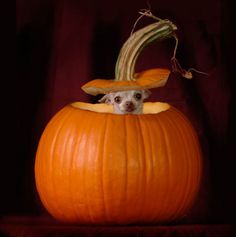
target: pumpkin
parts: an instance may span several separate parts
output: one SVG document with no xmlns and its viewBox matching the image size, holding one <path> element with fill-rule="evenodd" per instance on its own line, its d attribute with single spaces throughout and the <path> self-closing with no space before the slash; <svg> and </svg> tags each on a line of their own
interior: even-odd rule
<svg viewBox="0 0 236 237">
<path fill-rule="evenodd" d="M 183 114 L 168 104 L 162 103 L 148 103 L 144 104 L 144 115 L 117 115 L 112 113 L 112 108 L 108 105 L 94 105 L 83 103 L 74 103 L 63 108 L 48 124 L 43 134 L 38 148 L 35 167 L 36 183 L 42 202 L 49 212 L 57 219 L 68 222 L 103 224 L 154 223 L 170 221 L 182 217 L 191 206 L 199 189 L 201 173 L 201 154 L 199 144 L 195 133 L 189 122 Z"/>
<path fill-rule="evenodd" d="M 143 114 L 135 115 L 131 114 L 119 115 L 113 113 L 112 105 L 75 102 L 61 109 L 51 120 L 46 127 L 41 137 L 36 155 L 35 168 L 35 177 L 37 190 L 44 206 L 52 216 L 61 221 L 82 224 L 127 224 L 164 223 L 179 219 L 188 212 L 197 196 L 201 180 L 202 166 L 201 151 L 196 132 L 186 117 L 179 111 L 169 104 L 157 102 L 144 102 Z M 133 59 L 122 60 L 123 56 L 119 56 L 117 80 L 92 81 L 83 87 L 85 91 L 92 94 L 103 93 L 119 90 L 129 90 L 137 86 L 141 88 L 149 88 L 153 86 L 164 86 L 170 71 L 166 69 L 151 69 L 137 74 L 131 73 L 126 65 L 125 61 L 133 64 Z M 164 27 L 164 31 L 160 30 L 164 26 L 159 24 L 154 31 L 161 37 L 170 37 L 169 25 Z M 138 47 L 134 54 L 127 49 L 128 54 L 137 57 Z M 151 38 L 158 38 L 155 32 Z M 135 44 L 139 42 L 134 40 Z"/>
</svg>

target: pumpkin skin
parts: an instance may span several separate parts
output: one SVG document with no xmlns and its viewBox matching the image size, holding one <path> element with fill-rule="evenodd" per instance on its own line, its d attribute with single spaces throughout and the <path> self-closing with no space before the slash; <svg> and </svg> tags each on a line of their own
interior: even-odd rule
<svg viewBox="0 0 236 237">
<path fill-rule="evenodd" d="M 152 114 L 130 115 L 120 115 L 109 113 L 101 113 L 82 109 L 69 104 L 56 114 L 49 123 L 44 131 L 39 144 L 36 157 L 35 170 L 36 187 L 43 204 L 52 216 L 61 221 L 82 224 L 113 224 L 164 223 L 179 219 L 188 212 L 196 197 L 200 186 L 202 167 L 201 152 L 196 133 L 186 117 L 179 111 L 172 106 L 161 112 Z M 154 102 L 150 107 L 155 106 Z"/>
</svg>

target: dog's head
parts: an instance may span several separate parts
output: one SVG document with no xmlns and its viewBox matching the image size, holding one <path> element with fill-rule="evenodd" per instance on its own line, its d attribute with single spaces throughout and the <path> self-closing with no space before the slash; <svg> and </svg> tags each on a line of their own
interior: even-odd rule
<svg viewBox="0 0 236 237">
<path fill-rule="evenodd" d="M 114 105 L 114 112 L 118 114 L 141 114 L 143 109 L 143 100 L 149 97 L 149 96 L 151 92 L 148 90 L 131 90 L 127 91 L 115 92 L 107 94 L 100 99 L 99 102 L 110 104 Z"/>
</svg>

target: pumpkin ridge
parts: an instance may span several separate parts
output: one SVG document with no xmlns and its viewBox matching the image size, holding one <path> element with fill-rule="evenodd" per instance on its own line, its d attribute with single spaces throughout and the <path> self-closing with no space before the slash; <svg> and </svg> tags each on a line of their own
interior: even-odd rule
<svg viewBox="0 0 236 237">
<path fill-rule="evenodd" d="M 129 182 L 128 177 L 129 177 L 128 172 L 128 165 L 129 161 L 128 163 L 129 158 L 128 154 L 128 150 L 127 150 L 129 145 L 128 142 L 127 138 L 128 130 L 127 122 L 127 118 L 125 115 L 124 120 L 124 135 L 125 139 L 124 140 L 125 144 L 124 148 L 125 166 L 125 175 L 124 192 L 124 203 L 126 204 L 128 202 L 128 184 Z M 127 215 L 127 209 L 124 209 L 125 215 L 126 217 Z M 124 205 L 126 206 L 128 205 Z"/>
<path fill-rule="evenodd" d="M 74 213 L 76 219 L 80 218 L 79 217 L 78 215 L 77 217 L 77 214 L 75 210 L 76 210 L 76 207 L 74 203 L 74 198 L 72 197 L 74 197 L 73 193 L 74 193 L 72 189 L 71 185 L 67 185 L 69 186 L 68 189 L 69 196 L 70 202 L 73 208 L 72 209 L 72 213 Z M 68 162 L 70 163 L 69 166 L 70 173 L 68 177 L 69 184 L 72 183 L 72 173 L 74 161 L 75 157 L 74 154 L 76 150 L 76 149 L 73 150 L 71 156 L 71 160 Z M 74 146 L 78 145 L 77 144 L 77 140 L 74 140 Z"/>
<path fill-rule="evenodd" d="M 69 178 L 70 183 L 73 184 L 73 180 L 74 180 L 72 175 L 74 175 L 74 173 L 72 172 L 75 166 L 77 166 L 77 159 L 81 159 L 80 158 L 78 155 L 78 149 L 73 149 L 71 156 L 70 169 L 71 170 Z M 70 185 L 69 188 L 70 195 L 71 199 L 71 202 L 70 202 L 74 209 L 75 218 L 78 219 L 80 219 L 80 216 L 77 210 L 77 206 L 80 204 L 75 202 L 77 201 L 75 201 L 77 197 L 77 196 L 72 194 L 74 194 L 74 186 Z M 81 136 L 78 136 L 75 140 L 74 147 L 79 147 L 79 143 L 80 143 Z M 78 130 L 77 126 L 76 129 L 77 130 Z"/>
<path fill-rule="evenodd" d="M 91 138 L 87 136 L 87 134 L 92 132 L 92 128 L 91 124 L 93 118 L 94 120 L 94 116 L 82 116 L 86 114 L 82 110 L 81 117 L 87 122 L 81 126 L 81 132 L 80 130 L 81 136 L 80 134 L 81 138 L 80 138 L 82 145 L 80 143 L 80 148 L 84 148 L 84 153 L 81 155 L 85 156 L 82 159 L 82 169 L 81 171 L 83 175 L 83 179 L 79 182 L 82 183 L 83 187 L 83 199 L 86 204 L 86 215 L 84 216 L 84 220 L 85 222 L 89 221 L 93 224 L 95 222 L 94 218 L 94 214 L 91 208 L 90 195 L 91 197 L 90 190 L 90 184 L 91 180 L 90 175 L 90 156 L 91 150 L 86 148 L 88 147 L 88 144 L 90 144 Z M 92 145 L 94 146 L 93 142 L 92 140 Z"/>
<path fill-rule="evenodd" d="M 61 181 L 61 185 L 63 185 L 66 192 L 63 194 L 65 195 L 65 199 L 66 199 L 71 203 L 70 187 L 69 183 L 69 177 L 70 177 L 69 173 L 70 168 L 68 167 L 68 163 L 71 159 L 70 154 L 68 158 L 68 150 L 71 150 L 71 146 L 70 141 L 71 143 L 72 139 L 68 139 L 72 134 L 71 135 L 74 126 L 71 126 L 74 124 L 70 122 L 73 121 L 73 116 L 70 116 L 72 112 L 71 110 L 70 113 L 62 126 L 61 129 L 66 126 L 66 132 L 64 133 L 63 140 L 63 144 L 59 146 L 61 150 L 59 159 L 58 159 L 57 163 L 61 164 L 62 168 L 63 167 L 65 168 L 59 172 L 63 173 L 64 178 L 62 183 Z M 69 204 L 68 208 L 71 212 L 71 216 L 66 216 L 64 211 L 65 218 L 72 218 L 70 217 L 74 215 L 73 207 L 72 209 L 70 205 Z M 63 174 L 60 174 L 59 177 Z M 70 124 L 70 126 L 67 125 Z M 65 193 L 67 194 L 66 196 Z"/>
<path fill-rule="evenodd" d="M 186 128 L 182 129 L 184 128 L 183 127 L 182 125 L 181 130 L 179 127 L 175 128 L 179 131 L 179 134 L 183 142 L 183 147 L 187 148 L 188 146 L 187 136 L 190 134 L 186 132 Z M 178 205 L 179 209 L 178 211 L 181 212 L 186 208 L 186 203 L 189 205 L 187 202 L 188 199 L 189 201 L 189 197 L 191 192 L 184 192 L 183 195 L 183 200 L 182 205 Z M 193 186 L 192 187 L 193 181 L 192 179 L 191 181 L 191 177 L 189 169 L 186 168 L 183 170 L 187 171 L 186 178 L 186 190 L 191 190 Z M 191 166 L 189 158 L 190 157 L 192 156 L 189 153 L 188 149 L 185 149 L 185 163 L 184 161 L 185 167 L 191 167 Z M 185 131 L 182 131 L 184 130 L 185 129 Z M 183 119 L 182 117 L 181 119 Z M 185 214 L 184 212 L 183 214 Z"/>
<path fill-rule="evenodd" d="M 107 192 L 105 190 L 107 189 L 104 186 L 104 172 L 105 159 L 109 159 L 109 157 L 105 156 L 105 152 L 107 144 L 107 137 L 110 138 L 107 135 L 108 131 L 108 128 L 109 120 L 113 121 L 112 120 L 110 116 L 108 116 L 106 120 L 106 123 L 104 123 L 104 127 L 103 131 L 104 131 L 102 135 L 102 143 L 103 145 L 101 146 L 103 150 L 101 158 L 102 162 L 101 169 L 102 167 L 101 174 L 101 183 L 103 202 L 105 214 L 106 219 L 107 219 L 109 222 L 111 218 L 110 213 L 110 207 L 109 207 L 105 204 L 107 203 L 106 198 Z"/>
<path fill-rule="evenodd" d="M 58 141 L 60 134 L 68 119 L 72 111 L 67 108 L 66 114 L 62 117 L 64 117 L 61 121 L 61 115 L 60 115 L 57 117 L 60 123 L 56 123 L 58 124 L 57 131 L 50 147 L 50 156 L 51 158 L 49 162 L 50 162 L 49 168 L 51 169 L 51 171 L 49 170 L 49 174 L 51 174 L 51 178 L 49 178 L 49 180 L 51 179 L 52 187 L 54 195 L 54 198 L 57 199 L 58 193 L 58 189 L 57 189 L 55 184 L 58 182 L 54 180 L 57 176 L 55 172 L 58 170 L 53 168 L 56 166 L 55 165 L 55 163 L 57 164 L 55 157 L 57 157 L 58 156 L 54 153 L 58 150 L 56 148 L 58 145 Z M 63 217 L 61 218 L 68 218 L 64 215 L 66 214 L 58 208 L 57 204 L 52 202 L 51 204 L 53 209 L 57 212 Z"/>
<path fill-rule="evenodd" d="M 75 214 L 77 218 L 84 222 L 84 219 L 88 219 L 92 220 L 91 215 L 89 215 L 89 209 L 88 204 L 87 206 L 88 201 L 84 202 L 85 196 L 79 197 L 72 195 L 73 198 L 71 203 L 76 207 L 75 210 Z M 74 145 L 74 150 L 72 154 L 73 166 L 74 167 L 81 167 L 81 160 L 83 163 L 84 161 L 85 160 L 82 161 L 82 157 L 80 153 L 81 143 L 84 139 L 85 140 L 83 135 L 79 135 L 76 139 L 76 141 Z M 83 111 L 79 111 L 79 112 L 76 116 L 75 120 L 77 133 L 79 133 L 83 134 L 84 130 L 85 130 L 85 120 L 86 122 L 88 121 L 86 117 L 87 116 L 83 116 Z M 78 173 L 76 176 L 76 181 L 83 176 L 84 178 L 85 170 L 80 168 L 77 172 L 79 173 L 80 172 L 80 176 Z M 83 212 L 84 214 L 84 210 L 80 210 L 84 207 L 87 209 L 86 216 L 87 217 L 81 218 L 81 213 Z M 81 185 L 83 187 L 79 189 L 82 189 L 84 193 L 85 191 L 85 182 L 83 179 L 83 181 Z M 73 190 L 77 190 L 77 181 L 76 184 L 74 184 L 72 188 Z M 80 121 L 79 126 L 77 123 L 78 118 Z M 73 180 L 71 177 L 72 183 L 71 181 L 72 185 L 74 180 Z M 72 107 L 71 107 L 74 111 L 76 109 Z"/>
<path fill-rule="evenodd" d="M 77 115 L 75 119 L 74 117 L 75 126 L 75 130 L 73 136 L 74 140 L 75 140 L 71 155 L 70 169 L 71 169 L 70 175 L 69 178 L 71 185 L 69 185 L 69 189 L 71 193 L 71 202 L 70 202 L 74 209 L 74 218 L 80 220 L 80 218 L 83 222 L 83 218 L 82 220 L 81 215 L 78 210 L 79 209 L 85 204 L 81 201 L 81 198 L 77 198 L 77 182 L 76 183 L 75 185 L 74 180 L 74 170 L 73 172 L 74 167 L 78 167 L 78 163 L 80 163 L 81 157 L 79 153 L 78 154 L 78 150 L 80 146 L 81 140 L 81 136 L 75 137 L 75 133 L 77 134 L 80 130 L 76 122 L 78 120 L 78 116 Z M 84 122 L 84 118 L 82 115 L 81 118 L 80 124 L 83 124 Z M 75 180 L 77 181 L 78 179 L 79 174 L 77 174 Z M 81 170 L 78 170 L 77 173 L 81 172 Z M 72 106 L 71 109 L 74 109 Z"/>
<path fill-rule="evenodd" d="M 48 180 L 52 181 L 48 183 L 52 184 L 51 185 L 49 189 L 52 189 L 54 194 L 55 194 L 56 189 L 55 186 L 55 182 L 53 177 L 54 175 L 53 171 L 53 167 L 52 167 L 54 162 L 53 153 L 54 155 L 54 150 L 58 135 L 61 129 L 62 125 L 60 122 L 60 124 L 57 128 L 55 135 L 52 140 L 51 144 L 51 148 L 49 151 L 50 157 L 51 157 L 48 162 L 49 162 L 48 168 L 47 166 L 49 172 L 48 173 L 52 175 L 49 175 Z M 60 210 L 57 210 L 57 204 L 51 202 L 47 204 L 60 215 L 64 215 L 63 214 Z M 54 119 L 56 120 L 52 120 L 51 123 L 46 129 L 50 127 L 53 123 L 56 124 L 57 124 L 57 121 L 61 122 L 60 114 Z M 44 133 L 46 134 L 46 139 L 44 140 L 47 140 L 50 134 Z M 43 201 L 45 193 L 41 194 L 43 197 Z M 66 120 L 66 116 L 63 121 L 64 122 L 65 118 Z M 66 115 L 68 116 L 68 112 Z M 65 110 L 61 111 L 64 112 L 64 111 Z M 65 112 L 67 112 L 66 109 Z M 47 190 L 46 192 L 48 192 Z"/>
<path fill-rule="evenodd" d="M 55 117 L 54 119 L 50 121 L 50 122 L 45 129 L 44 133 L 42 134 L 42 138 L 44 138 L 40 140 L 39 147 L 37 152 L 36 157 L 39 157 L 42 152 L 43 154 L 42 150 L 44 146 L 44 144 L 47 144 L 48 137 L 49 135 L 46 131 L 48 130 L 50 125 L 57 119 Z M 40 162 L 37 158 L 36 160 L 35 168 L 36 172 L 36 177 L 39 177 L 38 176 L 39 171 L 47 169 L 43 167 L 45 167 L 45 166 L 41 160 Z M 50 206 L 49 202 L 47 200 L 44 195 L 46 194 L 44 193 L 40 193 L 40 196 L 44 205 L 49 206 Z M 39 179 L 36 178 L 36 187 L 40 189 L 40 186 L 44 186 L 44 184 L 43 184 L 45 181 L 41 179 L 37 180 Z M 37 170 L 36 167 L 39 167 Z M 38 169 L 38 173 L 37 171 Z M 45 180 L 45 177 L 44 178 Z M 50 183 L 51 185 L 51 182 Z"/>
<path fill-rule="evenodd" d="M 71 150 L 71 139 L 68 139 L 72 134 L 75 127 L 73 122 L 74 122 L 73 110 L 70 108 L 68 111 L 68 115 L 65 119 L 61 125 L 61 128 L 60 133 L 62 133 L 62 130 L 66 128 L 66 132 L 63 133 L 63 143 L 59 142 L 62 139 L 61 136 L 57 136 L 58 140 L 55 144 L 55 146 L 54 150 L 57 151 L 56 145 L 57 147 L 57 144 L 60 148 L 60 156 L 57 160 L 55 159 L 54 158 L 54 163 L 60 164 L 60 166 L 64 168 L 59 171 L 64 174 L 56 175 L 54 173 L 54 177 L 63 175 L 65 177 L 64 178 L 60 184 L 61 184 L 60 190 L 62 186 L 64 190 L 67 190 L 67 192 L 64 192 L 64 198 L 68 200 L 71 204 L 71 197 L 69 194 L 70 190 L 70 186 L 69 177 L 70 177 L 68 167 L 68 163 L 71 158 L 71 154 L 68 154 L 68 150 Z M 67 216 L 65 211 L 62 210 L 64 217 L 68 219 L 73 219 L 75 214 L 75 213 L 71 207 L 72 206 L 68 206 L 67 209 L 71 211 L 70 212 L 71 214 Z M 64 202 L 62 206 L 65 206 Z M 55 167 L 55 165 L 52 166 Z M 58 189 L 57 192 L 58 194 Z"/>
<path fill-rule="evenodd" d="M 45 186 L 42 184 L 43 182 L 41 178 L 40 174 L 45 168 L 42 167 L 46 166 L 36 157 L 41 157 L 42 155 L 41 156 L 42 151 L 41 147 L 44 147 L 46 143 L 46 134 L 45 131 L 42 135 L 41 141 L 40 142 L 38 146 L 38 149 L 36 154 L 35 171 L 35 178 L 36 188 L 39 190 L 41 190 L 41 187 Z M 39 195 L 43 204 L 47 207 L 50 207 L 49 202 L 42 193 L 41 191 L 39 194 Z M 45 139 L 42 139 L 43 138 Z"/>
<path fill-rule="evenodd" d="M 164 199 L 163 205 L 165 202 L 165 208 L 162 210 L 165 210 L 166 214 L 161 213 L 162 217 L 161 218 L 165 219 L 169 218 L 170 213 L 169 209 L 169 205 L 166 204 L 169 202 L 166 202 L 166 197 L 171 197 L 172 194 L 170 192 L 170 182 L 172 187 L 172 180 L 173 178 L 171 174 L 172 166 L 172 160 L 171 162 L 172 156 L 171 157 L 172 152 L 170 150 L 169 137 L 164 124 L 163 123 L 165 116 L 163 115 L 163 120 L 158 120 L 160 128 L 164 142 L 165 145 L 163 146 L 165 151 L 165 154 L 167 165 L 165 165 L 165 170 L 167 167 L 166 174 L 166 178 L 165 185 L 167 188 L 166 187 L 163 197 L 163 201 Z M 171 170 L 170 168 L 171 166 Z"/>
<path fill-rule="evenodd" d="M 192 132 L 187 134 L 190 136 L 191 134 L 191 140 L 193 141 L 195 149 L 201 152 L 200 147 L 200 146 L 197 134 L 193 126 L 185 116 L 183 116 L 183 114 L 179 111 L 176 109 L 172 107 L 172 111 L 174 111 L 176 115 L 180 117 L 185 121 L 186 131 L 189 130 L 193 131 Z M 202 159 L 197 159 L 198 163 L 201 168 L 202 165 Z M 198 154 L 198 152 L 195 153 Z M 199 177 L 201 176 L 200 174 Z"/>
<path fill-rule="evenodd" d="M 150 151 L 149 164 L 150 162 L 149 168 L 150 170 L 148 174 L 149 174 L 148 180 L 149 182 L 155 179 L 154 174 L 154 159 L 156 155 L 154 151 L 154 148 L 153 143 L 151 137 L 151 135 L 147 136 L 146 135 L 147 140 L 147 144 L 149 144 Z M 145 121 L 145 128 L 147 132 L 147 134 L 152 134 L 154 132 L 150 125 L 151 121 L 147 121 L 146 123 Z M 147 208 L 149 212 L 155 209 L 152 202 L 152 207 L 150 207 L 150 202 Z M 152 216 L 151 221 L 152 223 L 154 219 L 155 221 L 155 213 L 153 213 L 153 218 Z M 150 185 L 148 185 L 148 189 L 150 189 Z"/>
<path fill-rule="evenodd" d="M 82 159 L 84 163 L 83 166 L 84 179 L 84 183 L 85 189 L 84 194 L 86 202 L 86 206 L 88 211 L 88 216 L 91 222 L 91 223 L 95 223 L 97 221 L 95 221 L 93 212 L 91 209 L 90 195 L 90 191 L 88 182 L 90 179 L 90 175 L 89 177 L 90 172 L 87 171 L 88 167 L 90 167 L 90 163 L 89 156 L 86 157 Z M 90 134 L 92 130 L 93 126 L 90 125 L 93 124 L 93 120 L 96 118 L 93 116 L 86 116 L 87 123 L 86 124 L 87 126 L 85 130 L 86 131 L 85 136 L 84 134 L 85 139 L 82 138 L 81 140 L 85 140 L 86 141 L 84 145 L 85 149 L 87 149 L 88 145 L 89 143 L 90 145 L 90 138 L 92 141 L 92 137 L 87 138 L 87 134 Z"/>
<path fill-rule="evenodd" d="M 192 199 L 192 203 L 189 203 L 188 206 L 191 206 L 192 204 L 195 200 L 199 189 L 199 185 L 195 186 L 196 185 L 192 185 L 197 182 L 200 184 L 201 180 L 201 173 L 199 172 L 201 169 L 201 159 L 199 159 L 199 154 L 197 151 L 200 150 L 199 147 L 199 143 L 197 143 L 197 135 L 193 127 L 190 123 L 182 114 L 177 111 L 178 112 L 176 116 L 179 117 L 186 122 L 184 127 L 185 131 L 183 131 L 183 126 L 182 129 L 177 128 L 184 141 L 187 148 L 190 140 L 194 143 L 194 148 L 196 151 L 191 154 L 190 154 L 188 149 L 185 149 L 185 152 L 189 153 L 189 157 L 192 157 L 192 161 L 193 159 L 195 164 L 194 169 L 190 172 L 188 169 L 188 176 L 190 177 L 194 177 L 189 173 L 196 172 L 198 169 L 197 174 L 199 175 L 194 175 L 195 179 L 191 178 L 187 178 L 187 182 L 186 187 L 188 184 L 188 190 L 192 190 L 192 192 L 188 192 L 184 193 L 185 197 L 184 196 L 184 200 L 190 200 L 190 196 L 190 194 L 195 196 L 191 198 Z M 190 160 L 186 155 L 186 161 L 187 167 L 190 167 Z M 198 167 L 196 167 L 196 160 L 198 164 Z M 182 207 L 183 211 L 187 207 Z M 182 203 L 186 203 L 188 201 L 186 201 Z M 192 188 L 195 187 L 195 189 Z"/>
<path fill-rule="evenodd" d="M 185 150 L 189 146 L 186 145 L 186 141 L 184 137 L 182 129 L 184 129 L 182 126 L 180 130 L 180 127 L 173 123 L 173 121 L 168 118 L 170 117 L 163 115 L 165 116 L 166 126 L 169 126 L 171 131 L 179 131 L 174 133 L 178 134 L 178 137 L 175 138 L 181 141 L 182 147 L 185 147 L 184 152 L 184 154 L 182 154 L 182 159 L 184 159 L 184 162 L 182 162 L 184 166 L 182 170 L 182 174 L 183 172 L 187 173 L 185 174 L 187 181 L 185 184 L 186 190 L 189 190 L 189 179 L 186 177 L 189 177 L 189 171 L 187 168 L 188 166 L 189 168 L 191 164 L 188 161 L 188 154 L 185 154 L 189 152 Z M 175 206 L 177 207 L 176 211 L 172 214 L 171 219 L 176 219 L 180 212 L 181 214 L 185 208 L 186 210 L 186 204 L 188 199 L 186 197 L 188 196 L 188 192 L 184 192 L 183 194 L 182 189 L 180 193 L 181 193 L 182 197 L 178 200 L 174 199 Z M 176 118 L 176 121 L 179 125 L 179 119 Z M 182 120 L 183 118 L 181 117 L 180 119 Z"/>
<path fill-rule="evenodd" d="M 160 174 L 159 172 L 159 168 L 160 162 L 158 154 L 156 154 L 155 164 L 152 168 L 153 172 L 153 176 L 155 180 L 159 179 Z M 150 126 L 150 134 L 154 133 L 155 134 L 159 134 L 160 137 L 159 121 L 159 117 L 157 117 L 154 122 L 153 127 Z M 153 202 L 153 206 L 151 210 L 153 211 L 153 220 L 159 219 L 160 217 L 160 212 L 157 210 L 156 212 L 156 203 Z M 158 143 L 156 144 L 157 141 L 155 140 L 151 137 L 151 143 L 153 148 L 155 147 L 156 152 L 157 150 L 156 146 L 158 146 L 159 140 Z M 158 192 L 156 197 L 156 201 L 161 203 L 163 201 L 160 198 L 160 192 Z M 156 188 L 159 189 L 160 189 L 160 185 Z M 153 165 L 154 163 L 154 156 L 153 158 Z M 146 123 L 149 125 L 150 125 L 150 123 Z"/>
<path fill-rule="evenodd" d="M 181 124 L 185 124 L 181 128 L 177 128 L 178 132 L 182 138 L 185 143 L 186 148 L 191 145 L 189 141 L 193 142 L 194 143 L 193 148 L 195 152 L 190 153 L 189 149 L 184 149 L 185 153 L 189 153 L 184 157 L 186 157 L 185 161 L 186 167 L 191 167 L 192 169 L 193 170 L 185 169 L 188 171 L 187 174 L 188 178 L 186 178 L 187 182 L 186 183 L 186 189 L 190 190 L 188 191 L 190 192 L 184 192 L 183 195 L 184 195 L 182 205 L 182 209 L 180 210 L 183 214 L 183 210 L 188 210 L 189 208 L 195 200 L 197 196 L 197 194 L 199 190 L 201 179 L 201 153 L 197 152 L 200 151 L 200 147 L 198 142 L 197 135 L 193 127 L 187 118 L 185 117 L 177 110 L 175 114 L 177 119 L 178 118 L 185 122 Z M 193 158 L 190 161 L 189 157 Z M 195 175 L 193 177 L 193 173 L 194 171 Z M 193 200 L 191 202 L 187 201 L 189 200 Z M 198 183 L 198 185 L 192 185 L 195 184 Z M 196 162 L 197 164 L 198 162 L 197 167 L 196 166 Z M 193 163 L 194 161 L 194 165 L 193 167 Z"/>
<path fill-rule="evenodd" d="M 144 196 L 143 199 L 143 205 L 140 205 L 140 216 L 144 216 L 144 213 L 146 209 L 147 199 L 146 193 L 147 185 L 147 167 L 146 160 L 149 159 L 149 155 L 146 154 L 145 143 L 144 137 L 143 134 L 143 128 L 142 124 L 144 124 L 139 120 L 143 120 L 143 118 L 144 117 L 141 116 L 137 117 L 137 119 L 138 125 L 140 137 L 141 151 L 143 152 L 138 154 L 140 154 L 141 165 L 142 169 L 141 168 L 142 180 L 142 184 L 143 188 L 142 192 Z M 146 135 L 145 137 L 147 137 Z"/>
</svg>

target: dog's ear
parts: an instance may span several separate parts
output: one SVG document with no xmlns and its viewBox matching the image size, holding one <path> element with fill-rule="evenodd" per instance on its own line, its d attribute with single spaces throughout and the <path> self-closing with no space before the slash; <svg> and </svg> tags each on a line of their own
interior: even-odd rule
<svg viewBox="0 0 236 237">
<path fill-rule="evenodd" d="M 149 90 L 144 90 L 143 93 L 143 97 L 144 99 L 148 98 L 151 94 L 151 91 Z"/>
<path fill-rule="evenodd" d="M 111 104 L 111 99 L 109 94 L 107 94 L 103 96 L 98 102 L 102 103 Z"/>
</svg>

